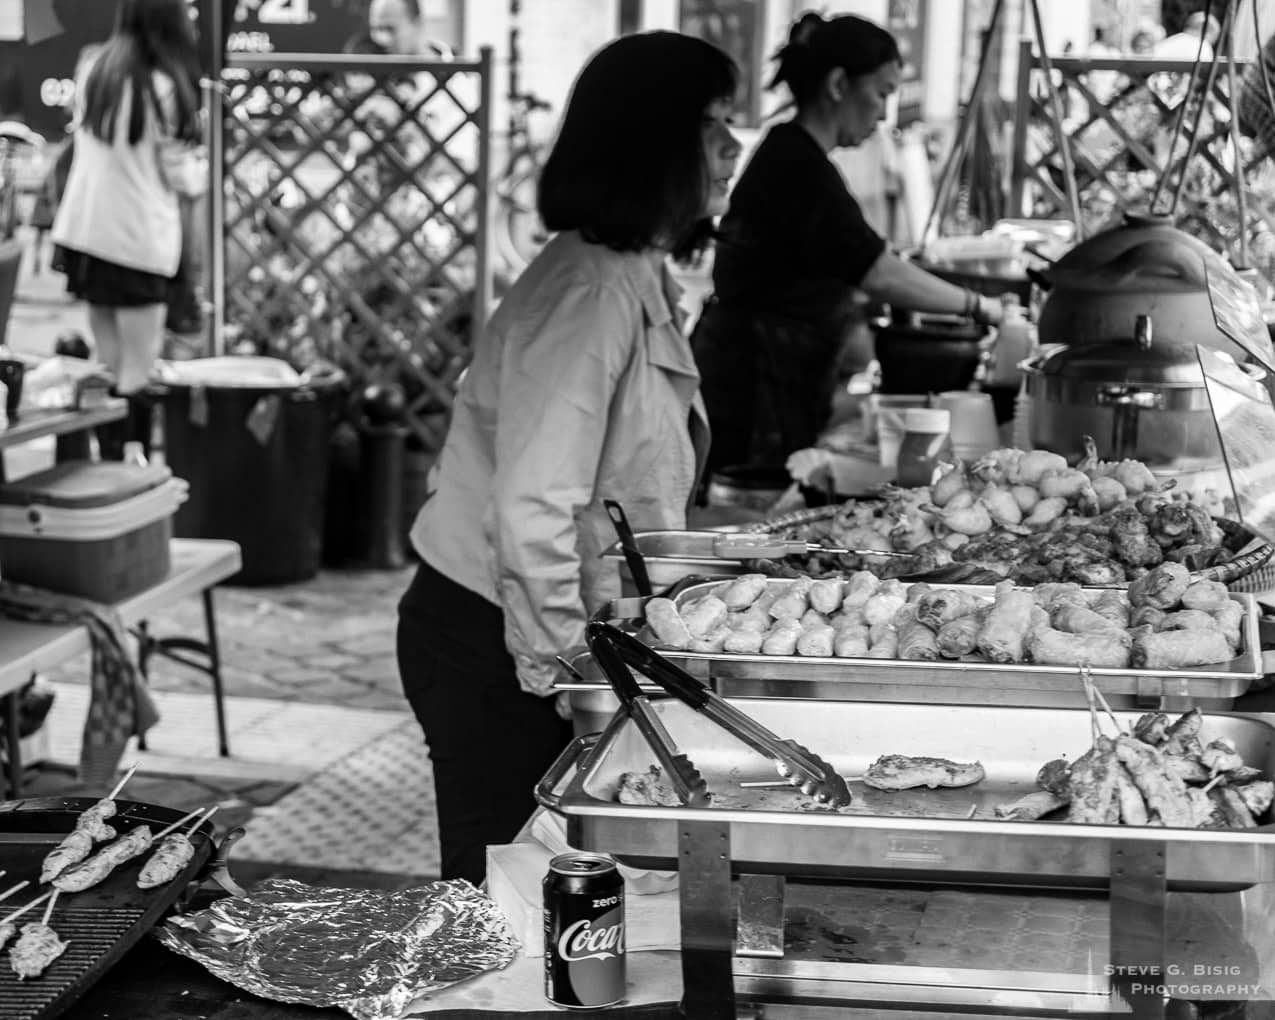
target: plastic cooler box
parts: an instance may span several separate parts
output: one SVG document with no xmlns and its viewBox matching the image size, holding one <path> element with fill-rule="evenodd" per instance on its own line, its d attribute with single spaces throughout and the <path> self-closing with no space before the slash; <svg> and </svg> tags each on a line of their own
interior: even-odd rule
<svg viewBox="0 0 1275 1020">
<path fill-rule="evenodd" d="M 165 466 L 143 466 L 114 462 L 69 461 L 0 486 L 0 578 L 103 602 L 113 602 L 137 593 L 163 579 L 169 573 L 173 514 L 186 497 L 188 486 Z"/>
</svg>

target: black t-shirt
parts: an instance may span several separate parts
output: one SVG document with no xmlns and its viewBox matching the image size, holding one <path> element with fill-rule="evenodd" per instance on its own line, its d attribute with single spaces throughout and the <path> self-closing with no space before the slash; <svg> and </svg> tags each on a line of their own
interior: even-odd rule
<svg viewBox="0 0 1275 1020">
<path fill-rule="evenodd" d="M 852 304 L 853 291 L 885 248 L 885 242 L 868 224 L 841 175 L 814 138 L 800 125 L 787 121 L 770 129 L 754 151 L 732 194 L 729 209 L 721 221 L 712 277 L 717 297 L 727 304 L 820 324 L 847 314 Z"/>
</svg>

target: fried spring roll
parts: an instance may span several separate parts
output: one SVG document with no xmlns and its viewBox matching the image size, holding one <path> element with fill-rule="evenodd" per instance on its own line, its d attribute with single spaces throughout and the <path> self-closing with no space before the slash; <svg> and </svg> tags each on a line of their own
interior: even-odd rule
<svg viewBox="0 0 1275 1020">
<path fill-rule="evenodd" d="M 731 611 L 743 611 L 752 605 L 767 589 L 767 576 L 759 573 L 743 574 L 724 586 L 717 595 Z"/>
<path fill-rule="evenodd" d="M 1143 634 L 1133 641 L 1132 662 L 1135 668 L 1171 670 L 1227 662 L 1232 658 L 1232 650 L 1221 630 L 1173 630 Z"/>
</svg>

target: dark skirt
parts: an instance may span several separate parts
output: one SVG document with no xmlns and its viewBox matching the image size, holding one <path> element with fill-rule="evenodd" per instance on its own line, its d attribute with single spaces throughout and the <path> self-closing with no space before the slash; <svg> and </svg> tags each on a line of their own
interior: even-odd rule
<svg viewBox="0 0 1275 1020">
<path fill-rule="evenodd" d="M 53 268 L 66 274 L 68 292 L 92 305 L 108 307 L 133 307 L 167 303 L 170 291 L 171 278 L 126 267 L 59 245 L 54 248 Z"/>
</svg>

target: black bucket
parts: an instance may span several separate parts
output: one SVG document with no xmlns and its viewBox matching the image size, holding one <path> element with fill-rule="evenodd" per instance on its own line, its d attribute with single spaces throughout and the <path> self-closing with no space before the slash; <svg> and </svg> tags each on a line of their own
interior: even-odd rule
<svg viewBox="0 0 1275 1020">
<path fill-rule="evenodd" d="M 735 506 L 761 510 L 768 510 L 792 484 L 793 480 L 785 467 L 765 465 L 734 465 L 721 468 L 711 474 L 707 494 L 708 504 L 714 506 Z"/>
</svg>

